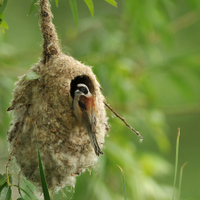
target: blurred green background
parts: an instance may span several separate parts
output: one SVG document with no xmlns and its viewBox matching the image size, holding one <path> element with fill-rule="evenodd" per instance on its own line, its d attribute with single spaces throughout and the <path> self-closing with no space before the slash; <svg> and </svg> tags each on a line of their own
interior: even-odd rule
<svg viewBox="0 0 200 200">
<path fill-rule="evenodd" d="M 100 82 L 107 101 L 120 115 L 125 117 L 128 123 L 141 133 L 144 138 L 143 142 L 139 143 L 139 138 L 108 110 L 109 121 L 111 128 L 103 150 L 105 155 L 100 157 L 98 165 L 91 172 L 86 172 L 78 177 L 75 192 L 71 192 L 70 188 L 64 189 L 66 196 L 61 193 L 56 194 L 54 199 L 91 200 L 109 200 L 114 199 L 119 200 L 124 199 L 122 175 L 118 165 L 124 170 L 128 200 L 165 200 L 172 199 L 177 130 L 181 128 L 179 159 L 178 170 L 185 162 L 189 162 L 184 169 L 182 180 L 181 200 L 200 200 L 200 161 L 199 157 L 200 151 L 200 66 L 200 0 L 117 0 L 118 9 L 101 0 L 94 0 L 94 17 L 90 16 L 89 10 L 83 0 L 77 1 L 79 18 L 78 28 L 76 28 L 70 8 L 68 0 L 60 0 L 57 8 L 53 0 L 52 1 L 52 9 L 55 23 L 63 51 L 90 66 L 94 66 L 93 70 Z M 37 10 L 28 16 L 31 0 L 26 0 L 9 1 L 3 16 L 9 27 L 4 33 L 0 32 L 0 173 L 5 173 L 5 165 L 8 160 L 8 151 L 6 139 L 6 133 L 9 128 L 11 118 L 6 111 L 12 98 L 12 91 L 18 76 L 23 75 L 32 65 L 38 61 L 41 54 L 42 37 L 39 28 Z M 13 164 L 9 170 L 17 171 Z M 16 193 L 14 199 L 20 196 Z"/>
</svg>

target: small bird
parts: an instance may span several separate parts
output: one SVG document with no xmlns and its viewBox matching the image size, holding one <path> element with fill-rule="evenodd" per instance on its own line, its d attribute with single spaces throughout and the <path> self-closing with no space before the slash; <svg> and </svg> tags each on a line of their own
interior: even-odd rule
<svg viewBox="0 0 200 200">
<path fill-rule="evenodd" d="M 90 92 L 88 88 L 85 84 L 79 83 L 81 84 L 77 84 L 77 88 L 76 88 L 74 97 L 73 101 L 73 105 L 72 107 L 74 111 L 74 113 L 77 119 L 82 125 L 85 129 L 86 130 L 89 137 L 92 145 L 97 156 L 99 156 L 99 154 L 103 154 L 98 144 L 96 137 L 95 129 L 96 123 L 96 115 L 95 117 L 96 112 L 94 98 L 92 94 Z"/>
</svg>

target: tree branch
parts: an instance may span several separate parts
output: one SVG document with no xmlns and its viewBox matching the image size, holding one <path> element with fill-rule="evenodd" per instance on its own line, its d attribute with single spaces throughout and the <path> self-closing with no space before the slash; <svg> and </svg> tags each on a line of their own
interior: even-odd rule
<svg viewBox="0 0 200 200">
<path fill-rule="evenodd" d="M 122 120 L 126 126 L 130 128 L 135 134 L 136 132 L 136 135 L 138 135 L 138 136 L 142 142 L 143 138 L 138 131 L 137 131 L 126 122 L 125 119 L 115 112 L 114 109 L 112 109 L 105 101 L 104 103 L 106 106 L 107 107 L 115 114 L 115 116 Z"/>
</svg>

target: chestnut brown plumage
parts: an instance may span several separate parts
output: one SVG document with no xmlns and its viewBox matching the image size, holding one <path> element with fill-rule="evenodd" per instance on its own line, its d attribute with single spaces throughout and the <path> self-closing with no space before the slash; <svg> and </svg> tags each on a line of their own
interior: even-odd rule
<svg viewBox="0 0 200 200">
<path fill-rule="evenodd" d="M 74 114 L 78 120 L 85 129 L 87 132 L 90 139 L 90 141 L 94 149 L 97 156 L 99 156 L 99 154 L 103 154 L 98 144 L 96 137 L 96 129 L 95 131 L 96 123 L 96 109 L 93 95 L 90 92 L 88 88 L 85 84 L 78 84 L 76 89 L 75 92 L 73 103 Z"/>
</svg>

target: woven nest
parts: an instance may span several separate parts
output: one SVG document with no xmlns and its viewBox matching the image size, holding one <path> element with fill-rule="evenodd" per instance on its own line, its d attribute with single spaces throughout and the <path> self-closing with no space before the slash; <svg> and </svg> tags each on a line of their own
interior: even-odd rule
<svg viewBox="0 0 200 200">
<path fill-rule="evenodd" d="M 13 93 L 13 98 L 11 106 L 8 110 L 13 113 L 13 118 L 10 129 L 8 133 L 8 140 L 10 144 L 10 148 L 12 151 L 17 138 L 17 142 L 14 154 L 16 161 L 25 177 L 37 186 L 40 186 L 40 176 L 38 164 L 37 143 L 38 142 L 47 182 L 49 189 L 58 189 L 66 185 L 75 186 L 76 176 L 82 173 L 89 167 L 94 165 L 98 159 L 90 142 L 89 136 L 76 118 L 72 110 L 72 104 L 75 88 L 78 83 L 85 83 L 94 97 L 97 110 L 96 119 L 96 135 L 99 146 L 103 147 L 105 135 L 109 128 L 107 124 L 107 119 L 104 104 L 105 99 L 100 91 L 100 86 L 93 73 L 91 68 L 81 63 L 73 58 L 62 53 L 59 48 L 57 41 L 57 35 L 51 21 L 52 16 L 46 8 L 51 9 L 48 0 L 41 0 L 41 27 L 44 38 L 44 45 L 43 58 L 30 69 L 28 73 L 31 71 L 35 72 L 39 77 L 27 80 L 27 74 L 21 76 L 16 84 Z M 54 41 L 46 41 L 44 32 L 50 29 L 49 38 L 54 38 Z M 45 23 L 45 17 L 51 17 Z"/>
</svg>

